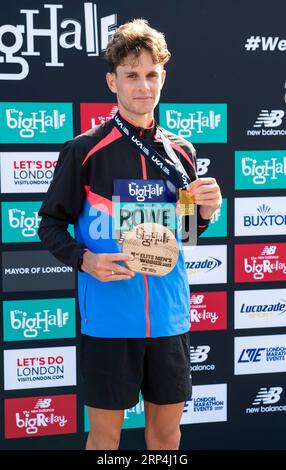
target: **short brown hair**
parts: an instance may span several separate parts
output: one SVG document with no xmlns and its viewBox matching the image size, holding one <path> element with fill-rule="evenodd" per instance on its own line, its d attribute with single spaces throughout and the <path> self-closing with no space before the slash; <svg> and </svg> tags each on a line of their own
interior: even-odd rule
<svg viewBox="0 0 286 470">
<path fill-rule="evenodd" d="M 154 63 L 164 64 L 167 63 L 171 55 L 167 48 L 164 34 L 150 27 L 148 21 L 144 19 L 135 19 L 122 25 L 117 29 L 108 43 L 105 55 L 108 62 L 110 72 L 115 72 L 117 67 L 130 53 L 134 55 L 135 58 L 138 58 L 143 48 L 144 49 L 150 52 Z"/>
</svg>

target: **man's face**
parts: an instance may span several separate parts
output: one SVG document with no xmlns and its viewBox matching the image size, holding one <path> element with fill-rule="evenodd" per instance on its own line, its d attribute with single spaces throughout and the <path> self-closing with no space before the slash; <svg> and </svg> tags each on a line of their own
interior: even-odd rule
<svg viewBox="0 0 286 470">
<path fill-rule="evenodd" d="M 116 73 L 108 73 L 106 78 L 108 85 L 112 92 L 116 93 L 120 111 L 124 114 L 144 115 L 149 114 L 151 115 L 160 98 L 160 94 L 165 78 L 165 71 L 162 64 L 154 64 L 151 54 L 147 50 L 143 50 L 137 59 L 131 54 L 127 56 L 121 64 L 117 66 Z"/>
</svg>

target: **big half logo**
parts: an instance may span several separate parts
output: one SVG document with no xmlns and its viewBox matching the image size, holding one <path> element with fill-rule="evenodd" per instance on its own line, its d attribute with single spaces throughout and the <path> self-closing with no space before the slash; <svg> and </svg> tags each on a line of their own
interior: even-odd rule
<svg viewBox="0 0 286 470">
<path fill-rule="evenodd" d="M 23 300 L 4 301 L 3 306 L 4 328 L 4 341 L 14 341 L 47 339 L 62 338 L 70 338 L 75 337 L 75 299 L 69 298 L 62 299 L 57 299 Z"/>
<path fill-rule="evenodd" d="M 104 123 L 111 119 L 117 113 L 118 107 L 116 103 L 80 103 L 81 129 L 81 133 L 85 132 L 88 130 Z"/>
<path fill-rule="evenodd" d="M 185 402 L 184 410 L 181 421 L 181 424 L 216 422 L 223 422 L 227 420 L 227 384 L 210 384 L 208 385 L 193 386 L 192 399 Z"/>
<path fill-rule="evenodd" d="M 76 433 L 77 429 L 76 420 L 76 395 L 55 395 L 51 396 L 44 396 L 24 398 L 9 399 L 5 400 L 5 439 L 14 438 L 35 437 L 39 436 L 65 434 Z"/>
<path fill-rule="evenodd" d="M 184 246 L 185 263 L 190 284 L 208 284 L 227 283 L 227 249 L 226 245 L 207 245 L 205 246 Z"/>
<path fill-rule="evenodd" d="M 227 199 L 223 199 L 221 208 L 218 209 L 213 216 L 208 226 L 207 230 L 204 231 L 200 237 L 226 237 L 227 235 Z"/>
<path fill-rule="evenodd" d="M 0 103 L 0 143 L 61 143 L 73 138 L 72 103 L 8 103 Z"/>
<path fill-rule="evenodd" d="M 286 327 L 286 289 L 270 289 L 262 290 L 251 290 L 235 291 L 235 328 L 239 329 L 252 328 Z"/>
<path fill-rule="evenodd" d="M 6 243 L 23 242 L 36 242 L 40 241 L 37 233 L 41 219 L 38 214 L 42 202 L 32 201 L 34 202 L 2 202 L 2 242 Z"/>
<path fill-rule="evenodd" d="M 0 154 L 1 162 L 1 193 L 45 193 L 47 190 L 53 178 L 54 172 L 58 157 L 58 152 L 4 152 Z"/>
<path fill-rule="evenodd" d="M 226 292 L 192 292 L 190 297 L 191 303 L 190 317 L 191 321 L 191 331 L 220 330 L 225 330 L 227 327 L 227 299 Z"/>
<path fill-rule="evenodd" d="M 40 242 L 38 235 L 38 230 L 41 220 L 41 218 L 38 213 L 42 203 L 37 201 L 29 202 L 13 202 L 2 202 L 2 243 L 33 242 Z M 74 226 L 70 224 L 68 229 L 73 237 Z"/>
<path fill-rule="evenodd" d="M 235 189 L 284 189 L 286 186 L 286 150 L 273 150 L 269 151 L 235 151 Z"/>
<path fill-rule="evenodd" d="M 44 10 L 20 8 L 21 18 L 14 19 L 14 8 L 13 15 L 15 25 L 5 24 L 0 27 L 0 80 L 23 80 L 29 75 L 30 61 L 26 58 L 40 55 L 39 42 L 42 46 L 45 54 L 40 61 L 47 67 L 65 67 L 60 53 L 68 51 L 68 57 L 74 57 L 69 54 L 77 52 L 84 53 L 93 58 L 106 49 L 108 41 L 117 25 L 117 15 L 99 16 L 96 3 L 88 2 L 80 2 L 79 6 L 83 7 L 79 20 L 74 18 L 74 10 L 71 4 L 64 5 L 60 3 L 39 5 L 38 1 L 37 7 L 44 6 Z M 63 8 L 67 6 L 71 8 L 66 17 L 61 16 Z M 9 34 L 9 41 L 4 37 Z"/>
<path fill-rule="evenodd" d="M 286 372 L 286 335 L 273 335 L 271 336 L 261 336 L 241 337 L 235 338 L 235 354 L 234 361 L 235 375 L 272 373 L 281 372 Z"/>
<path fill-rule="evenodd" d="M 8 350 L 4 351 L 4 389 L 9 390 L 38 388 L 55 387 L 76 385 L 76 349 L 73 345 L 68 347 L 43 348 Z"/>
<path fill-rule="evenodd" d="M 235 198 L 235 236 L 275 235 L 286 235 L 286 197 L 269 197 L 251 198 Z"/>
<path fill-rule="evenodd" d="M 267 244 L 251 244 L 235 245 L 235 282 L 248 282 L 271 281 L 285 281 L 286 277 L 286 243 Z"/>
<path fill-rule="evenodd" d="M 210 143 L 214 142 L 225 143 L 227 142 L 227 104 L 180 104 L 174 103 L 164 104 L 159 104 L 160 125 L 166 129 L 194 143 Z"/>
</svg>

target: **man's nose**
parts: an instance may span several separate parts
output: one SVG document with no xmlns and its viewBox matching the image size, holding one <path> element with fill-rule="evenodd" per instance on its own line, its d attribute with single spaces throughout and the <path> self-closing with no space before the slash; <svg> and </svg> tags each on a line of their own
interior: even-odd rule
<svg viewBox="0 0 286 470">
<path fill-rule="evenodd" d="M 149 90 L 149 86 L 148 81 L 146 78 L 142 78 L 140 79 L 139 80 L 138 85 L 138 89 L 143 90 Z"/>
</svg>

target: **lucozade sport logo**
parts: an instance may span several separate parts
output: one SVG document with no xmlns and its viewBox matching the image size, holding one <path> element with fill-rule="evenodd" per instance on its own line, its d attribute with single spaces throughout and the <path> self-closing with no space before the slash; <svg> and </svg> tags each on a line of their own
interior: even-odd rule
<svg viewBox="0 0 286 470">
<path fill-rule="evenodd" d="M 251 244 L 235 245 L 235 282 L 248 282 L 271 281 L 285 281 L 286 277 L 286 243 L 267 244 Z"/>
<path fill-rule="evenodd" d="M 97 12 L 97 4 L 90 2 L 84 2 L 84 20 L 83 24 L 77 20 L 68 18 L 60 20 L 58 17 L 60 10 L 64 8 L 64 4 L 44 4 L 43 7 L 49 11 L 49 22 L 46 28 L 35 28 L 35 22 L 39 20 L 40 9 L 21 9 L 20 13 L 25 15 L 23 19 L 26 24 L 16 24 L 18 25 L 5 24 L 0 27 L 0 80 L 23 80 L 29 75 L 29 62 L 23 56 L 28 57 L 39 56 L 40 52 L 36 49 L 35 40 L 44 36 L 49 43 L 50 55 L 50 60 L 45 62 L 45 66 L 54 67 L 63 67 L 65 63 L 59 60 L 59 46 L 63 49 L 75 49 L 78 51 L 85 51 L 88 56 L 98 56 L 101 51 L 105 50 L 109 39 L 112 35 L 117 25 L 117 15 L 113 14 L 99 18 Z M 6 35 L 10 35 L 13 39 L 11 43 L 7 45 Z M 64 31 L 59 34 L 60 27 Z M 27 44 L 26 50 L 23 44 Z M 47 17 L 47 11 L 44 12 Z"/>
<path fill-rule="evenodd" d="M 34 437 L 48 435 L 68 434 L 76 432 L 76 395 L 56 395 L 52 396 L 42 396 L 36 397 L 9 399 L 5 400 L 5 439 L 12 438 Z"/>
</svg>

